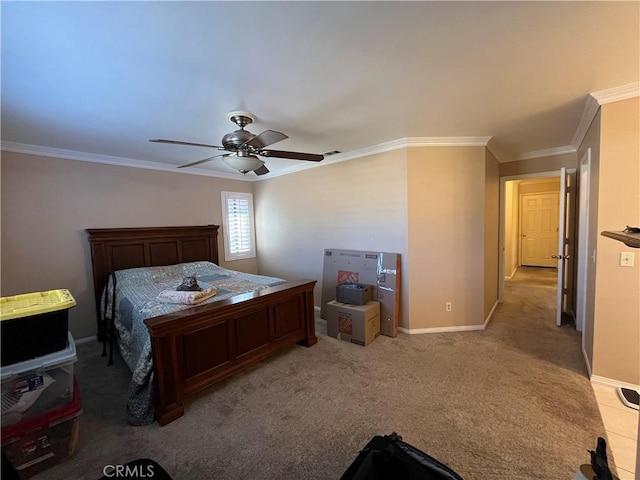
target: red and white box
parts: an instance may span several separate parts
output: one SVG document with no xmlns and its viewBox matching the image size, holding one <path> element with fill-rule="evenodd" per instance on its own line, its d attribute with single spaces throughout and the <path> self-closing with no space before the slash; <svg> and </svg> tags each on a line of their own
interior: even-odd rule
<svg viewBox="0 0 640 480">
<path fill-rule="evenodd" d="M 376 337 L 380 334 L 380 303 L 376 301 L 370 301 L 363 305 L 355 305 L 338 302 L 334 300 L 326 304 L 327 318 L 327 332 L 329 336 L 362 346 L 366 346 L 372 343 Z"/>
</svg>

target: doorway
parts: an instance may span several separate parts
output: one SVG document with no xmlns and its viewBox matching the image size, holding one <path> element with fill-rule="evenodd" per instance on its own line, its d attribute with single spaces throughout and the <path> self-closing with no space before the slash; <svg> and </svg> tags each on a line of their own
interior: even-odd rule
<svg viewBox="0 0 640 480">
<path fill-rule="evenodd" d="M 559 206 L 564 199 L 562 182 L 564 170 L 500 178 L 500 241 L 499 272 L 499 302 L 505 302 L 505 283 L 514 278 L 520 270 L 519 281 L 539 281 L 539 277 L 557 278 L 555 288 L 549 289 L 549 294 L 563 300 L 567 291 L 567 284 L 559 278 L 560 272 L 559 263 L 570 257 L 564 247 L 564 233 L 563 237 L 563 247 L 559 249 Z M 557 318 L 565 318 L 563 305 L 568 302 L 559 300 L 560 305 L 557 309 Z M 556 324 L 566 323 L 557 320 Z"/>
</svg>

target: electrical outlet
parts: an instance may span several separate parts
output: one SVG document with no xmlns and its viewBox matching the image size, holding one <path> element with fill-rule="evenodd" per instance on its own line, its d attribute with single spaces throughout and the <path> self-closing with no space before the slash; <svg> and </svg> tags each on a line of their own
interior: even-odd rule
<svg viewBox="0 0 640 480">
<path fill-rule="evenodd" d="M 452 310 L 452 303 L 450 302 L 446 302 L 445 306 L 445 310 L 448 312 L 451 312 Z"/>
<path fill-rule="evenodd" d="M 619 265 L 625 267 L 633 267 L 634 265 L 634 253 L 632 252 L 621 252 L 620 255 L 620 260 Z"/>
</svg>

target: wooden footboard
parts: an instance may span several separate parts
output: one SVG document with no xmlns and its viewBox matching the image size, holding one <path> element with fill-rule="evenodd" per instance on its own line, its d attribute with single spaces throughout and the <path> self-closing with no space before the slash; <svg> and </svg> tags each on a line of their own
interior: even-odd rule
<svg viewBox="0 0 640 480">
<path fill-rule="evenodd" d="M 156 419 L 162 426 L 184 415 L 184 399 L 210 386 L 249 366 L 261 361 L 279 351 L 295 344 L 311 346 L 316 343 L 313 297 L 313 291 L 316 281 L 306 280 L 267 288 L 259 291 L 145 320 L 152 343 L 156 392 L 155 411 Z"/>
</svg>

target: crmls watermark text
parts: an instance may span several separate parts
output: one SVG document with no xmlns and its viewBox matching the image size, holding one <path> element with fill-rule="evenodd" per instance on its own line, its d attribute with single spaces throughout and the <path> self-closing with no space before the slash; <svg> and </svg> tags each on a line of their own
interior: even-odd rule
<svg viewBox="0 0 640 480">
<path fill-rule="evenodd" d="M 110 478 L 154 478 L 154 465 L 106 465 L 103 469 L 103 476 Z"/>
</svg>

